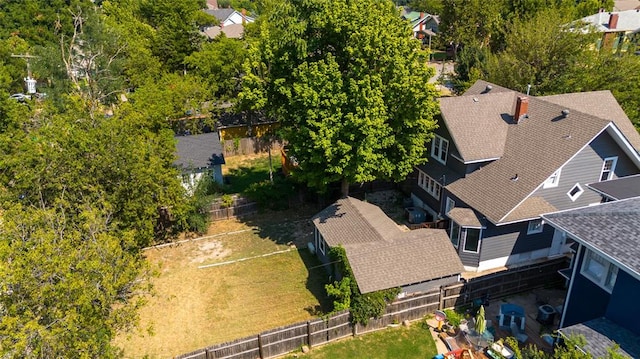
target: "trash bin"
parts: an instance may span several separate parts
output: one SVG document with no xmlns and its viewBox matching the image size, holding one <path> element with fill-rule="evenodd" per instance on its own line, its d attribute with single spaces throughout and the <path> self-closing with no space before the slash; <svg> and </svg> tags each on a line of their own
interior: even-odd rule
<svg viewBox="0 0 640 359">
<path fill-rule="evenodd" d="M 556 312 L 555 309 L 550 305 L 546 304 L 538 307 L 538 312 L 536 320 L 542 324 L 549 325 L 553 324 L 555 317 Z"/>
</svg>

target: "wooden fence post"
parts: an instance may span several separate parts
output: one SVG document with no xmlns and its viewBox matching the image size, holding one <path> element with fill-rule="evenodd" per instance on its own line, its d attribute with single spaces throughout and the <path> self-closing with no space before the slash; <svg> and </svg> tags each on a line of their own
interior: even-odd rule
<svg viewBox="0 0 640 359">
<path fill-rule="evenodd" d="M 444 286 L 440 286 L 439 304 L 439 310 L 443 310 L 444 308 L 444 299 L 446 291 L 445 292 Z"/>
<path fill-rule="evenodd" d="M 313 347 L 312 346 L 311 339 L 311 328 L 310 321 L 307 321 L 307 340 L 309 348 Z"/>
<path fill-rule="evenodd" d="M 262 342 L 262 335 L 260 334 L 258 334 L 258 341 L 259 357 L 262 359 L 264 359 L 264 356 Z"/>
<path fill-rule="evenodd" d="M 209 359 L 215 359 L 215 350 L 211 350 L 207 349 L 205 350 L 206 354 L 206 358 Z"/>
<path fill-rule="evenodd" d="M 353 327 L 353 330 L 352 330 L 354 338 L 356 335 L 357 337 L 357 329 L 358 323 L 356 322 L 357 323 L 352 323 Z"/>
</svg>

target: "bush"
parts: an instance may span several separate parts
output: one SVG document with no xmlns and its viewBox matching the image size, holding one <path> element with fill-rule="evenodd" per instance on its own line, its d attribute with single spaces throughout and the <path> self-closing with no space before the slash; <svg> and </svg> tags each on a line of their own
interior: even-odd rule
<svg viewBox="0 0 640 359">
<path fill-rule="evenodd" d="M 460 324 L 463 319 L 465 319 L 463 314 L 450 309 L 449 309 L 444 310 L 444 311 L 450 324 L 457 328 Z"/>
<path fill-rule="evenodd" d="M 289 204 L 289 197 L 297 191 L 293 183 L 286 178 L 275 176 L 273 183 L 267 180 L 251 184 L 247 190 L 244 193 L 247 197 L 256 202 L 260 207 L 275 210 L 283 210 L 288 208 Z"/>
</svg>

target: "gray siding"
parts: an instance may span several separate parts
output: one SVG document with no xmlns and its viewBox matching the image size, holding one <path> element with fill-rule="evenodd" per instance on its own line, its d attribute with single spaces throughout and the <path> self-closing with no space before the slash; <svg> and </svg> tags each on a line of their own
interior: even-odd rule
<svg viewBox="0 0 640 359">
<path fill-rule="evenodd" d="M 431 291 L 435 289 L 439 289 L 441 286 L 446 285 L 453 284 L 458 282 L 458 275 L 452 276 L 438 279 L 400 287 L 402 288 L 400 289 L 407 294 L 411 294 Z"/>
<path fill-rule="evenodd" d="M 557 187 L 549 188 L 545 188 L 541 187 L 534 192 L 532 196 L 541 196 L 558 210 L 562 210 L 586 206 L 593 203 L 597 203 L 601 202 L 601 197 L 595 192 L 590 190 L 585 186 L 587 184 L 599 181 L 604 158 L 617 156 L 618 158 L 614 173 L 614 178 L 635 174 L 640 172 L 630 159 L 620 148 L 610 135 L 606 131 L 601 134 L 588 146 L 581 151 L 561 169 L 560 179 Z M 581 196 L 577 198 L 575 202 L 571 200 L 567 194 L 575 185 L 578 182 L 584 191 Z"/>
<path fill-rule="evenodd" d="M 527 235 L 528 222 L 522 222 L 509 225 L 501 226 L 496 226 L 492 224 L 488 224 L 486 229 L 483 231 L 483 235 L 481 253 L 481 261 L 484 261 L 509 256 L 515 254 L 524 253 L 551 247 L 554 230 L 550 225 L 544 225 L 542 233 Z"/>
</svg>

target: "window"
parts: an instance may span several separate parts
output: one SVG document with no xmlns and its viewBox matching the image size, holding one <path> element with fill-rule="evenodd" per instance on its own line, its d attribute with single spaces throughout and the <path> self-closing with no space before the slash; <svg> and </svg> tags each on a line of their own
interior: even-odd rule
<svg viewBox="0 0 640 359">
<path fill-rule="evenodd" d="M 466 252 L 479 253 L 480 235 L 480 229 L 476 229 L 466 228 L 465 230 L 466 232 L 464 250 Z"/>
<path fill-rule="evenodd" d="M 431 156 L 443 164 L 445 164 L 447 156 L 449 142 L 445 139 L 437 135 L 436 135 L 432 141 L 432 145 Z"/>
<path fill-rule="evenodd" d="M 441 198 L 440 197 L 441 191 L 442 186 L 438 182 L 419 170 L 418 179 L 418 185 L 422 188 L 428 193 L 437 199 Z"/>
<path fill-rule="evenodd" d="M 460 227 L 456 222 L 452 221 L 451 222 L 451 226 L 450 237 L 451 241 L 455 248 L 458 248 L 460 235 Z"/>
<path fill-rule="evenodd" d="M 559 182 L 560 174 L 561 170 L 559 169 L 551 175 L 543 184 L 543 188 L 548 188 L 557 187 Z"/>
<path fill-rule="evenodd" d="M 567 194 L 573 202 L 574 201 L 584 192 L 584 191 L 581 186 L 577 183 L 574 186 Z"/>
<path fill-rule="evenodd" d="M 580 273 L 602 288 L 611 293 L 617 278 L 618 268 L 603 257 L 587 249 Z"/>
<path fill-rule="evenodd" d="M 605 181 L 611 179 L 615 170 L 616 165 L 617 161 L 617 157 L 609 157 L 604 159 L 604 160 L 600 177 L 600 181 Z"/>
<path fill-rule="evenodd" d="M 445 214 L 449 213 L 449 211 L 455 207 L 455 201 L 449 197 L 446 198 L 445 210 Z"/>
<path fill-rule="evenodd" d="M 527 234 L 533 234 L 540 233 L 543 231 L 544 221 L 540 219 L 536 220 L 529 221 L 528 226 Z"/>
<path fill-rule="evenodd" d="M 325 254 L 325 241 L 322 235 L 319 235 L 318 242 L 318 248 L 323 255 Z"/>
</svg>

